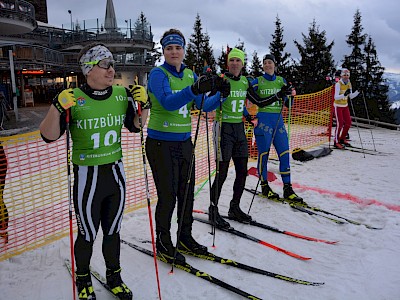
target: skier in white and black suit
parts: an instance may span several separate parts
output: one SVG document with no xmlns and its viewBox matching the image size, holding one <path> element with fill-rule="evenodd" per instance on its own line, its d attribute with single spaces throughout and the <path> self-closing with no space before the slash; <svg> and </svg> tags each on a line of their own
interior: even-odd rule
<svg viewBox="0 0 400 300">
<path fill-rule="evenodd" d="M 107 283 L 115 294 L 121 299 L 132 299 L 132 293 L 121 279 L 120 252 L 120 230 L 124 210 L 126 189 L 125 176 L 122 159 L 121 132 L 123 124 L 130 132 L 139 132 L 139 120 L 134 100 L 138 101 L 143 108 L 142 117 L 145 123 L 151 102 L 147 101 L 148 97 L 144 87 L 135 84 L 130 91 L 124 87 L 113 85 L 115 70 L 115 64 L 112 53 L 102 44 L 94 44 L 83 48 L 79 56 L 79 62 L 87 81 L 81 88 L 63 90 L 55 99 L 40 127 L 41 135 L 46 142 L 51 142 L 59 139 L 66 129 L 66 111 L 70 117 L 70 131 L 73 144 L 72 149 L 72 158 L 74 175 L 73 198 L 78 227 L 78 234 L 74 247 L 76 266 L 76 281 L 79 299 L 96 299 L 91 280 L 89 265 L 93 250 L 93 244 L 100 225 L 104 234 L 102 248 L 107 270 L 106 275 Z"/>
</svg>

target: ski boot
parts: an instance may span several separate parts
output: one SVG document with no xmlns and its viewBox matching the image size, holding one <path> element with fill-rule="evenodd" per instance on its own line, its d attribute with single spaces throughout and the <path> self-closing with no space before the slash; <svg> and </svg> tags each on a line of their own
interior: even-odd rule
<svg viewBox="0 0 400 300">
<path fill-rule="evenodd" d="M 217 228 L 224 229 L 228 229 L 231 227 L 229 223 L 224 219 L 221 217 L 218 211 L 218 207 L 211 205 L 209 208 L 209 221 L 212 222 L 213 225 L 215 220 L 215 225 Z"/>
<path fill-rule="evenodd" d="M 341 144 L 347 147 L 351 147 L 351 145 L 347 139 L 341 139 L 340 141 L 340 145 Z"/>
<path fill-rule="evenodd" d="M 122 280 L 121 275 L 121 268 L 114 270 L 107 269 L 106 274 L 107 285 L 110 287 L 112 293 L 122 300 L 132 300 L 133 296 L 131 291 Z"/>
<path fill-rule="evenodd" d="M 95 300 L 96 298 L 92 284 L 90 272 L 85 274 L 76 274 L 76 285 L 78 294 L 78 298 L 84 300 Z"/>
<path fill-rule="evenodd" d="M 306 203 L 302 200 L 304 199 L 300 197 L 293 191 L 292 186 L 290 183 L 285 183 L 283 188 L 284 198 L 288 200 L 291 203 L 295 204 L 306 205 Z"/>
<path fill-rule="evenodd" d="M 228 212 L 228 216 L 234 220 L 244 223 L 249 224 L 252 219 L 253 218 L 249 215 L 243 212 L 238 205 L 231 205 L 229 210 Z"/>
<path fill-rule="evenodd" d="M 276 200 L 279 199 L 279 194 L 274 192 L 270 187 L 268 183 L 268 181 L 263 181 L 261 184 L 262 191 L 262 195 L 268 198 L 268 199 L 272 199 Z"/>
<path fill-rule="evenodd" d="M 172 264 L 174 260 L 175 247 L 173 245 L 169 234 L 167 234 L 157 233 L 156 246 L 157 252 L 157 256 L 164 260 L 168 263 Z M 185 257 L 180 253 L 177 250 L 175 258 L 175 264 L 185 265 L 186 261 L 185 262 Z"/>
<path fill-rule="evenodd" d="M 202 245 L 195 241 L 193 237 L 190 235 L 181 235 L 181 237 L 179 240 L 178 246 L 178 250 L 181 250 L 191 252 L 197 254 L 203 255 L 208 253 L 207 247 Z"/>
</svg>

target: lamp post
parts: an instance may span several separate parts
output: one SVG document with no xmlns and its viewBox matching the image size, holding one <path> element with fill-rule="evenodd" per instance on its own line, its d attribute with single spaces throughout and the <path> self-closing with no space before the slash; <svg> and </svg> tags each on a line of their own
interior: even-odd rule
<svg viewBox="0 0 400 300">
<path fill-rule="evenodd" d="M 128 20 L 125 20 L 127 30 L 126 31 L 126 38 L 128 38 Z"/>
<path fill-rule="evenodd" d="M 72 15 L 72 11 L 70 10 L 68 10 L 68 12 L 70 15 L 71 30 L 72 32 L 73 30 Z"/>
</svg>

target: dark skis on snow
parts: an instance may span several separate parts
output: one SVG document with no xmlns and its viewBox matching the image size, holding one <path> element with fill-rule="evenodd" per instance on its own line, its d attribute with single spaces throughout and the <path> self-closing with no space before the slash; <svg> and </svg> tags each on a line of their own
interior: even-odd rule
<svg viewBox="0 0 400 300">
<path fill-rule="evenodd" d="M 312 215 L 323 217 L 332 221 L 339 224 L 345 224 L 345 221 L 352 224 L 357 225 L 362 225 L 369 229 L 373 229 L 378 230 L 383 229 L 381 228 L 375 227 L 367 224 L 350 219 L 325 210 L 321 209 L 320 208 L 311 206 L 307 204 L 302 205 L 291 202 L 287 199 L 283 198 L 278 198 L 280 199 L 268 199 L 270 200 L 281 203 L 288 203 L 291 207 L 295 209 L 306 213 Z M 253 189 L 251 189 L 245 188 L 245 190 L 253 194 L 255 193 L 259 196 L 266 198 L 266 197 L 262 195 L 262 193 Z M 332 216 L 341 220 L 334 219 L 327 216 L 325 215 L 328 215 Z M 321 213 L 326 214 L 324 215 L 319 214 L 320 212 Z"/>
<path fill-rule="evenodd" d="M 179 250 L 180 253 L 190 255 L 202 259 L 207 260 L 234 267 L 255 273 L 271 277 L 285 281 L 305 285 L 316 286 L 323 285 L 323 282 L 312 282 L 304 280 L 294 278 L 279 274 L 275 273 L 248 265 L 237 262 L 230 259 L 220 257 L 209 252 L 206 254 L 197 254 L 190 251 Z"/>
<path fill-rule="evenodd" d="M 260 192 L 253 189 L 251 189 L 245 188 L 246 191 L 252 194 L 256 193 L 256 195 L 261 196 L 259 197 L 265 198 L 271 201 L 284 204 L 289 204 L 292 208 L 310 215 L 314 215 L 328 220 L 334 222 L 338 224 L 345 224 L 346 222 L 332 218 L 328 216 L 319 214 L 314 211 L 305 208 L 301 206 L 299 206 L 291 205 L 289 201 L 288 200 L 284 198 L 274 199 L 270 199 L 265 196 Z"/>
<path fill-rule="evenodd" d="M 274 245 L 269 243 L 250 235 L 235 229 L 233 227 L 227 228 L 217 228 L 218 229 L 238 236 L 258 243 L 262 245 L 273 249 L 279 252 L 281 252 L 289 256 L 302 260 L 309 260 L 312 258 L 308 257 L 305 257 Z M 194 220 L 207 224 L 212 225 L 212 222 L 211 222 L 207 220 L 195 217 L 194 216 Z"/>
<path fill-rule="evenodd" d="M 174 268 L 175 267 L 195 276 L 210 282 L 244 297 L 244 298 L 256 300 L 261 300 L 261 298 L 257 297 L 246 292 L 225 282 L 214 277 L 205 272 L 199 270 L 195 268 L 191 265 L 187 263 L 184 265 L 178 264 L 174 264 Z M 121 239 L 122 244 L 125 244 L 132 248 L 150 256 L 153 257 L 153 252 L 137 245 Z M 167 261 L 159 257 L 156 257 L 161 261 L 169 264 Z"/>
<path fill-rule="evenodd" d="M 392 155 L 389 153 L 381 152 L 363 148 L 359 147 L 351 146 L 345 146 L 342 150 L 349 151 L 357 153 L 364 153 L 368 155 L 383 156 L 387 156 Z"/>
<path fill-rule="evenodd" d="M 315 238 L 288 231 L 279 229 L 275 227 L 262 223 L 258 222 L 254 220 L 251 220 L 250 223 L 244 223 L 240 222 L 240 223 L 245 224 L 247 224 L 265 229 L 275 232 L 298 238 L 310 241 L 326 243 L 327 244 L 335 244 L 339 242 L 337 241 L 330 241 L 322 239 Z M 208 214 L 208 212 L 203 210 L 193 210 L 194 212 L 204 214 Z M 222 215 L 223 218 L 236 221 L 235 219 L 228 216 L 226 216 Z"/>
<path fill-rule="evenodd" d="M 292 283 L 304 285 L 315 286 L 319 286 L 324 284 L 324 282 L 311 282 L 306 280 L 298 279 L 261 269 L 235 261 L 231 259 L 227 258 L 223 258 L 212 253 L 208 252 L 205 254 L 199 254 L 189 251 L 180 249 L 179 251 L 180 253 L 196 257 L 202 259 L 218 263 L 229 266 L 259 274 L 267 276 Z M 142 243 L 151 243 L 151 241 L 142 241 Z"/>
<path fill-rule="evenodd" d="M 366 149 L 361 147 L 350 145 L 352 146 L 346 146 L 349 148 L 361 150 L 367 151 L 373 153 L 384 155 L 393 155 L 393 153 L 379 151 L 370 149 Z"/>
</svg>

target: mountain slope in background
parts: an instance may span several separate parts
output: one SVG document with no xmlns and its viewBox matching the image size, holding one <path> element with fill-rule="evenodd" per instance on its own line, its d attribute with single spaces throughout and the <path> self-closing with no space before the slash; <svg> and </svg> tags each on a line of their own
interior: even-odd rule
<svg viewBox="0 0 400 300">
<path fill-rule="evenodd" d="M 395 110 L 395 117 L 397 121 L 398 124 L 400 124 L 400 74 L 394 73 L 384 73 L 384 77 L 386 80 L 389 87 L 388 97 L 389 101 L 391 104 L 391 109 Z"/>
<path fill-rule="evenodd" d="M 388 94 L 389 102 L 393 103 L 394 102 L 400 101 L 400 74 L 394 73 L 384 73 L 384 77 L 386 80 L 389 87 L 389 92 Z"/>
</svg>

